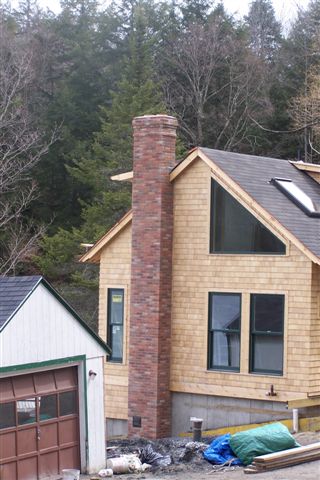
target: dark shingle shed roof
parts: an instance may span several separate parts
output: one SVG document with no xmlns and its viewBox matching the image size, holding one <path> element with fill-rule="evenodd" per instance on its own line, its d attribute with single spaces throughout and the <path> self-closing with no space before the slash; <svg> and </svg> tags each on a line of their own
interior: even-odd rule
<svg viewBox="0 0 320 480">
<path fill-rule="evenodd" d="M 320 204 L 320 185 L 306 173 L 298 169 L 288 161 L 279 159 L 240 154 L 200 147 L 201 151 L 220 168 L 262 207 L 276 219 L 313 253 L 320 258 L 320 218 L 309 216 L 274 185 L 270 183 L 271 179 L 277 177 L 290 179 L 308 195 L 315 203 Z"/>
<path fill-rule="evenodd" d="M 41 283 L 69 312 L 96 341 L 109 354 L 111 353 L 111 349 L 81 318 L 73 309 L 58 293 L 42 276 L 0 277 L 0 332 L 9 322 L 13 318 L 15 314 L 29 297 L 36 288 Z"/>
<path fill-rule="evenodd" d="M 0 329 L 14 313 L 31 293 L 41 280 L 41 276 L 23 276 L 21 277 L 0 277 Z"/>
</svg>

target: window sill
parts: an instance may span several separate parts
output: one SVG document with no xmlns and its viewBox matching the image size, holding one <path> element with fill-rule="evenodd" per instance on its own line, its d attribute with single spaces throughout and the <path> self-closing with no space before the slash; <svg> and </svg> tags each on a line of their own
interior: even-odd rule
<svg viewBox="0 0 320 480">
<path fill-rule="evenodd" d="M 234 374 L 238 375 L 242 377 L 252 378 L 255 377 L 268 378 L 273 379 L 271 378 L 282 379 L 287 379 L 286 375 L 282 374 L 261 373 L 247 372 L 242 372 L 234 370 L 211 369 L 207 369 L 206 368 L 205 373 L 210 374 L 214 373 L 215 374 Z"/>
</svg>

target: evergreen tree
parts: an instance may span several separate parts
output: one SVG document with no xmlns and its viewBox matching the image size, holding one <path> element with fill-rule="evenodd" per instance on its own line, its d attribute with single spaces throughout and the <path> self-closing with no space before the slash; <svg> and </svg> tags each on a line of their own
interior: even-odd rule
<svg viewBox="0 0 320 480">
<path fill-rule="evenodd" d="M 165 108 L 161 100 L 161 91 L 160 87 L 153 78 L 153 69 L 152 40 L 148 33 L 148 25 L 144 7 L 145 3 L 141 0 L 134 8 L 132 28 L 128 39 L 129 53 L 123 64 L 123 75 L 112 94 L 112 102 L 110 107 L 105 106 L 100 108 L 101 128 L 95 135 L 93 143 L 90 148 L 82 144 L 82 156 L 74 160 L 72 166 L 67 167 L 69 172 L 75 180 L 90 188 L 91 202 L 81 201 L 83 223 L 79 229 L 73 231 L 71 238 L 74 243 L 74 247 L 79 246 L 79 240 L 92 242 L 100 236 L 130 207 L 131 199 L 130 186 L 110 181 L 110 175 L 132 169 L 132 141 L 131 122 L 134 117 L 145 114 L 154 114 L 164 112 Z M 46 241 L 44 248 L 50 248 L 50 258 L 58 258 L 63 238 L 70 240 L 70 235 L 64 230 L 60 230 L 56 235 Z M 52 264 L 44 251 L 44 255 L 40 261 L 42 268 L 52 268 Z M 52 255 L 55 244 L 58 248 L 57 255 Z"/>
<path fill-rule="evenodd" d="M 279 49 L 282 41 L 281 28 L 281 24 L 275 19 L 275 12 L 271 0 L 255 0 L 251 2 L 249 12 L 245 19 L 248 31 L 250 46 L 254 53 L 267 62 L 271 62 L 275 60 L 275 55 Z"/>
</svg>

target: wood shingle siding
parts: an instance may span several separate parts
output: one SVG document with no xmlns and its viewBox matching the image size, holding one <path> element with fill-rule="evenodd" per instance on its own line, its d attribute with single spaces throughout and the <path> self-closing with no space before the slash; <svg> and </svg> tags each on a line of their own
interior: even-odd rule
<svg viewBox="0 0 320 480">
<path fill-rule="evenodd" d="M 105 369 L 105 409 L 107 418 L 123 419 L 127 419 L 128 413 L 128 347 L 130 288 L 131 264 L 131 222 L 118 235 L 101 253 L 100 270 L 99 313 L 99 334 L 101 338 L 106 339 L 107 333 L 107 298 L 108 288 L 123 288 L 125 305 L 124 312 L 124 338 L 123 363 L 119 364 L 111 362 L 106 362 Z"/>
<path fill-rule="evenodd" d="M 287 244 L 287 254 L 283 256 L 275 255 L 231 255 L 209 254 L 210 179 L 211 175 L 209 167 L 200 161 L 196 161 L 185 173 L 175 180 L 174 199 L 173 295 L 172 324 L 171 390 L 182 392 L 224 395 L 265 400 L 269 385 L 273 382 L 278 402 L 307 396 L 311 387 L 310 383 L 312 375 L 311 344 L 311 295 L 312 263 L 292 244 Z M 285 295 L 285 307 L 284 376 L 275 376 L 249 374 L 249 302 L 251 293 L 281 293 Z M 207 371 L 207 332 L 208 292 L 242 292 L 241 366 L 240 373 Z M 266 225 L 273 231 L 272 226 Z"/>
</svg>

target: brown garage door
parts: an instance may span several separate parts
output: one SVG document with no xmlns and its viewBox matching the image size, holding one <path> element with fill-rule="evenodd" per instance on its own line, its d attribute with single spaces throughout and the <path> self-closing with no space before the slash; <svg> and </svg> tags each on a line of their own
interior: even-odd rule
<svg viewBox="0 0 320 480">
<path fill-rule="evenodd" d="M 29 480 L 42 479 L 60 474 L 63 468 L 79 468 L 80 461 L 78 398 L 77 367 L 72 367 L 0 379 L 0 480 Z"/>
</svg>

